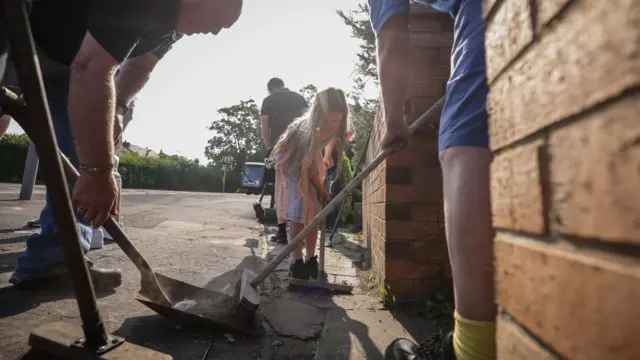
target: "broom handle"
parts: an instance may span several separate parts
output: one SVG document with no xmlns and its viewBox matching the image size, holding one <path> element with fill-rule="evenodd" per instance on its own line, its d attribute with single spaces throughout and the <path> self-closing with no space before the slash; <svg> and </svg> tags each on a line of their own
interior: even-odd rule
<svg viewBox="0 0 640 360">
<path fill-rule="evenodd" d="M 340 224 L 341 220 L 341 216 L 346 204 L 346 200 L 341 203 L 340 209 L 336 217 L 336 220 L 333 226 L 329 239 L 330 246 L 331 246 L 333 238 Z M 357 175 L 360 167 L 364 158 L 365 153 L 366 155 L 366 150 L 371 138 L 373 131 L 373 127 L 368 136 L 357 164 L 354 170 L 354 175 Z"/>
<path fill-rule="evenodd" d="M 359 174 L 333 199 L 329 202 L 295 238 L 269 263 L 265 269 L 261 271 L 251 283 L 254 288 L 260 285 L 273 270 L 313 231 L 317 231 L 319 223 L 325 219 L 347 196 L 351 190 L 360 185 L 362 181 L 386 159 L 395 152 L 400 150 L 407 144 L 402 144 L 402 146 L 388 148 L 383 151 Z M 428 123 L 434 124 L 439 120 L 445 100 L 444 96 L 439 100 L 414 122 L 409 128 L 410 137 L 414 135 L 417 129 Z"/>
<path fill-rule="evenodd" d="M 325 216 L 321 224 L 320 237 L 319 255 L 320 255 L 319 269 L 318 276 L 319 274 L 319 279 L 324 280 L 325 253 L 325 248 L 326 226 L 327 221 Z M 328 179 L 328 172 L 326 173 L 324 185 L 326 191 L 329 182 Z"/>
</svg>

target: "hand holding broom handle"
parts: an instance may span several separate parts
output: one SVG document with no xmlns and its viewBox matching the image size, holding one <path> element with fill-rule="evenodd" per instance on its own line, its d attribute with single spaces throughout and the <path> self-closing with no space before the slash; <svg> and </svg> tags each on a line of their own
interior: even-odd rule
<svg viewBox="0 0 640 360">
<path fill-rule="evenodd" d="M 266 278 L 312 231 L 317 231 L 319 223 L 325 219 L 348 195 L 351 190 L 360 185 L 362 181 L 386 159 L 393 153 L 402 149 L 407 144 L 401 144 L 400 146 L 385 149 L 359 174 L 334 198 L 315 217 L 278 255 L 275 259 L 270 262 L 265 269 L 260 272 L 250 284 L 254 288 L 261 284 Z M 410 135 L 413 136 L 417 129 L 428 123 L 434 124 L 439 120 L 445 100 L 444 96 L 415 121 L 411 125 L 409 128 Z"/>
</svg>

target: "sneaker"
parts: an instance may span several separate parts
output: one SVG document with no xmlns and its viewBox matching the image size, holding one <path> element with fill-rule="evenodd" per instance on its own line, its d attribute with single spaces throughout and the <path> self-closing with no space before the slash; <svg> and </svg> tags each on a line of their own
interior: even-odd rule
<svg viewBox="0 0 640 360">
<path fill-rule="evenodd" d="M 18 279 L 12 276 L 9 281 L 15 288 L 26 290 L 36 290 L 41 289 L 56 283 L 56 280 L 70 280 L 67 274 L 68 270 L 65 263 L 59 263 L 45 270 L 46 274 L 39 277 L 33 276 L 32 278 Z M 122 282 L 122 273 L 120 269 L 105 269 L 95 266 L 93 262 L 87 260 L 87 265 L 95 290 L 112 290 L 120 286 Z"/>
<path fill-rule="evenodd" d="M 101 249 L 103 247 L 104 243 L 104 239 L 105 237 L 104 232 L 102 228 L 97 228 L 99 229 L 92 229 L 92 235 L 90 247 L 91 250 L 97 249 Z"/>
<path fill-rule="evenodd" d="M 419 345 L 407 339 L 396 339 L 388 346 L 385 352 L 384 360 L 456 360 L 455 354 L 453 348 L 453 333 L 451 332 L 443 337 L 441 333 L 437 333 L 433 335 L 425 342 Z"/>
<path fill-rule="evenodd" d="M 319 275 L 318 260 L 318 259 L 317 255 L 306 261 L 306 265 L 308 274 L 308 277 L 314 280 L 317 280 Z"/>
<path fill-rule="evenodd" d="M 307 280 L 309 277 L 307 269 L 303 260 L 299 259 L 290 265 L 289 274 L 290 278 L 301 279 Z"/>
<path fill-rule="evenodd" d="M 87 260 L 87 264 L 92 281 L 95 288 L 104 289 L 114 289 L 118 287 L 122 284 L 122 271 L 119 269 L 111 269 L 101 268 L 97 266 L 92 262 Z"/>
<path fill-rule="evenodd" d="M 280 244 L 286 244 L 288 243 L 287 236 L 286 234 L 281 234 L 283 233 L 279 232 L 277 234 L 271 237 L 271 242 L 274 242 Z"/>
<path fill-rule="evenodd" d="M 33 219 L 28 221 L 27 224 L 28 227 L 37 228 L 41 227 L 40 219 L 38 217 L 37 219 Z"/>
</svg>

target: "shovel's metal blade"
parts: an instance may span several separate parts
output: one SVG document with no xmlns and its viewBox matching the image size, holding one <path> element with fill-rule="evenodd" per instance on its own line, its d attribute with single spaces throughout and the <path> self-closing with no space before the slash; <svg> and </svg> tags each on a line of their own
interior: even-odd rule
<svg viewBox="0 0 640 360">
<path fill-rule="evenodd" d="M 257 335 L 256 318 L 241 317 L 234 311 L 238 301 L 227 295 L 202 288 L 156 273 L 159 283 L 170 298 L 177 302 L 190 301 L 196 304 L 184 310 L 175 307 L 171 307 L 155 302 L 141 294 L 137 294 L 135 299 L 175 324 L 201 331 L 221 333 L 233 333 L 250 336 Z"/>
</svg>

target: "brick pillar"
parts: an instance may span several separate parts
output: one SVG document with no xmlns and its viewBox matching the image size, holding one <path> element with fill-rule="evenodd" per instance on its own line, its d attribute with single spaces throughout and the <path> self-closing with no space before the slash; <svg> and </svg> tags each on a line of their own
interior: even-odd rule
<svg viewBox="0 0 640 360">
<path fill-rule="evenodd" d="M 373 270 L 378 280 L 386 285 L 391 293 L 401 300 L 414 300 L 424 297 L 427 292 L 436 290 L 438 277 L 448 273 L 448 256 L 444 231 L 442 183 L 437 144 L 437 128 L 428 127 L 419 131 L 408 148 L 392 156 L 364 181 L 364 234 L 371 251 Z M 408 91 L 410 103 L 409 121 L 413 121 L 444 95 L 445 85 L 449 75 L 453 22 L 449 14 L 433 11 L 430 7 L 412 6 L 410 22 L 411 36 L 411 80 Z M 384 132 L 378 120 L 372 138 L 372 145 L 368 150 L 368 159 L 372 159 L 379 151 L 379 141 Z"/>
<path fill-rule="evenodd" d="M 589 360 L 612 359 L 639 359 L 640 344 L 637 340 L 640 315 L 640 47 L 640 2 L 633 0 L 605 1 L 597 0 L 513 0 L 485 1 L 487 61 L 490 92 L 488 101 L 491 146 L 496 155 L 492 168 L 492 208 L 495 228 L 496 294 L 499 307 L 497 339 L 498 359 L 552 359 L 556 358 Z"/>
</svg>

